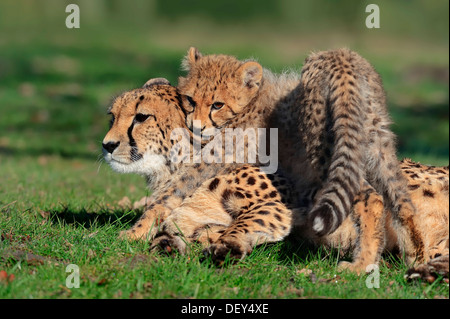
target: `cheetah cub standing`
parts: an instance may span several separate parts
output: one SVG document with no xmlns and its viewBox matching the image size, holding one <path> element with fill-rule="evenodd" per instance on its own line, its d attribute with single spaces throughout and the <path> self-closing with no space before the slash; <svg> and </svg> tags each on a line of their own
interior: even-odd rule
<svg viewBox="0 0 450 319">
<path fill-rule="evenodd" d="M 255 122 L 255 117 L 260 117 L 264 127 L 275 127 L 279 129 L 278 151 L 281 166 L 296 183 L 296 188 L 305 206 L 310 206 L 309 223 L 314 232 L 313 236 L 323 236 L 336 230 L 351 211 L 352 201 L 366 181 L 382 195 L 385 203 L 391 209 L 404 251 L 417 252 L 417 256 L 408 256 L 409 262 L 423 258 L 423 241 L 412 220 L 416 211 L 407 192 L 406 184 L 395 155 L 394 135 L 389 129 L 390 120 L 387 112 L 384 92 L 379 75 L 367 61 L 354 52 L 344 49 L 317 53 L 310 56 L 303 67 L 301 78 L 294 74 L 275 75 L 254 61 L 240 61 L 229 55 L 202 55 L 196 48 L 190 48 L 182 66 L 189 73 L 184 77 L 180 77 L 178 86 L 180 93 L 187 96 L 184 106 L 187 113 L 186 124 L 193 130 L 207 131 L 212 128 L 237 127 L 248 127 L 248 122 Z M 200 127 L 193 126 L 200 122 Z"/>
</svg>

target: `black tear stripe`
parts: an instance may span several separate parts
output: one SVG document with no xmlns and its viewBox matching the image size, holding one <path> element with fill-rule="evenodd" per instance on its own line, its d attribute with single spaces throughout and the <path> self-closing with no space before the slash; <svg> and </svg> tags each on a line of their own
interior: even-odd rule
<svg viewBox="0 0 450 319">
<path fill-rule="evenodd" d="M 233 116 L 236 116 L 237 114 L 228 104 L 227 106 L 228 108 L 231 112 Z"/>
<path fill-rule="evenodd" d="M 157 121 L 156 120 L 156 117 L 153 116 L 155 120 L 157 123 L 157 126 L 159 130 L 163 137 L 163 139 L 167 138 L 165 137 L 165 133 L 159 125 Z"/>
<path fill-rule="evenodd" d="M 159 129 L 164 139 L 165 139 L 165 134 L 163 130 L 159 127 Z"/>
<path fill-rule="evenodd" d="M 136 143 L 132 135 L 132 133 L 134 126 L 134 121 L 129 128 L 128 127 L 127 134 L 129 139 L 129 143 L 131 147 L 130 155 L 132 161 L 136 161 L 142 159 L 142 154 L 138 153 L 136 147 Z"/>
<path fill-rule="evenodd" d="M 220 126 L 212 119 L 212 115 L 210 111 L 209 116 L 209 118 L 211 122 L 213 127 L 216 128 L 220 129 L 222 127 L 218 127 Z"/>
</svg>

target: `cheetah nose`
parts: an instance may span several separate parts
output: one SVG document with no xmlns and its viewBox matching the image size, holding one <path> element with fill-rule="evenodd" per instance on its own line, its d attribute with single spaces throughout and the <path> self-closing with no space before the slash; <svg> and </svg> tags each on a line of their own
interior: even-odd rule
<svg viewBox="0 0 450 319">
<path fill-rule="evenodd" d="M 103 148 L 109 153 L 111 153 L 119 146 L 120 142 L 109 142 L 107 143 L 102 143 Z"/>
</svg>

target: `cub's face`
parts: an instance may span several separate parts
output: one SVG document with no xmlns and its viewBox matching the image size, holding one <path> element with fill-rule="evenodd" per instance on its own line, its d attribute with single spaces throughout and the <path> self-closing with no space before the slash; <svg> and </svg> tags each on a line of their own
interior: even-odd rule
<svg viewBox="0 0 450 319">
<path fill-rule="evenodd" d="M 214 128 L 220 129 L 226 125 L 228 121 L 240 113 L 245 112 L 248 105 L 258 92 L 262 78 L 262 67 L 257 63 L 252 61 L 244 63 L 231 56 L 221 55 L 210 55 L 204 56 L 194 48 L 190 48 L 182 66 L 189 71 L 186 77 L 179 77 L 178 89 L 183 96 L 183 107 L 186 112 L 186 124 L 190 130 L 196 133 L 200 131 L 204 135 L 211 135 Z"/>
<path fill-rule="evenodd" d="M 156 84 L 127 92 L 116 98 L 109 110 L 111 117 L 111 126 L 103 141 L 103 152 L 105 160 L 115 171 L 123 173 L 137 173 L 149 176 L 157 173 L 162 170 L 168 165 L 170 149 L 173 145 L 170 139 L 171 131 L 175 128 L 184 128 L 184 114 L 179 104 L 179 98 L 175 87 L 164 84 Z"/>
</svg>

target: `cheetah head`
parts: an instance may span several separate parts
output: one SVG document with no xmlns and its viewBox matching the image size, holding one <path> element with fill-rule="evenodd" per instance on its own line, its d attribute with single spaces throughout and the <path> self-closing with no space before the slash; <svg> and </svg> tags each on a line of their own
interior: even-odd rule
<svg viewBox="0 0 450 319">
<path fill-rule="evenodd" d="M 184 77 L 179 77 L 178 89 L 183 96 L 183 106 L 186 112 L 186 124 L 191 131 L 207 134 L 214 128 L 220 129 L 239 113 L 246 111 L 246 107 L 257 94 L 262 80 L 263 72 L 262 66 L 255 61 L 242 62 L 231 56 L 223 55 L 203 55 L 195 48 L 190 48 L 182 66 L 189 73 Z"/>
<path fill-rule="evenodd" d="M 166 175 L 171 171 L 170 151 L 173 144 L 171 137 L 171 131 L 175 128 L 185 128 L 185 116 L 180 104 L 180 99 L 175 87 L 171 86 L 166 79 L 151 79 L 143 87 L 124 93 L 114 100 L 108 112 L 111 116 L 111 126 L 102 142 L 104 159 L 115 171 L 123 173 L 138 173 L 152 179 L 162 175 Z"/>
</svg>

